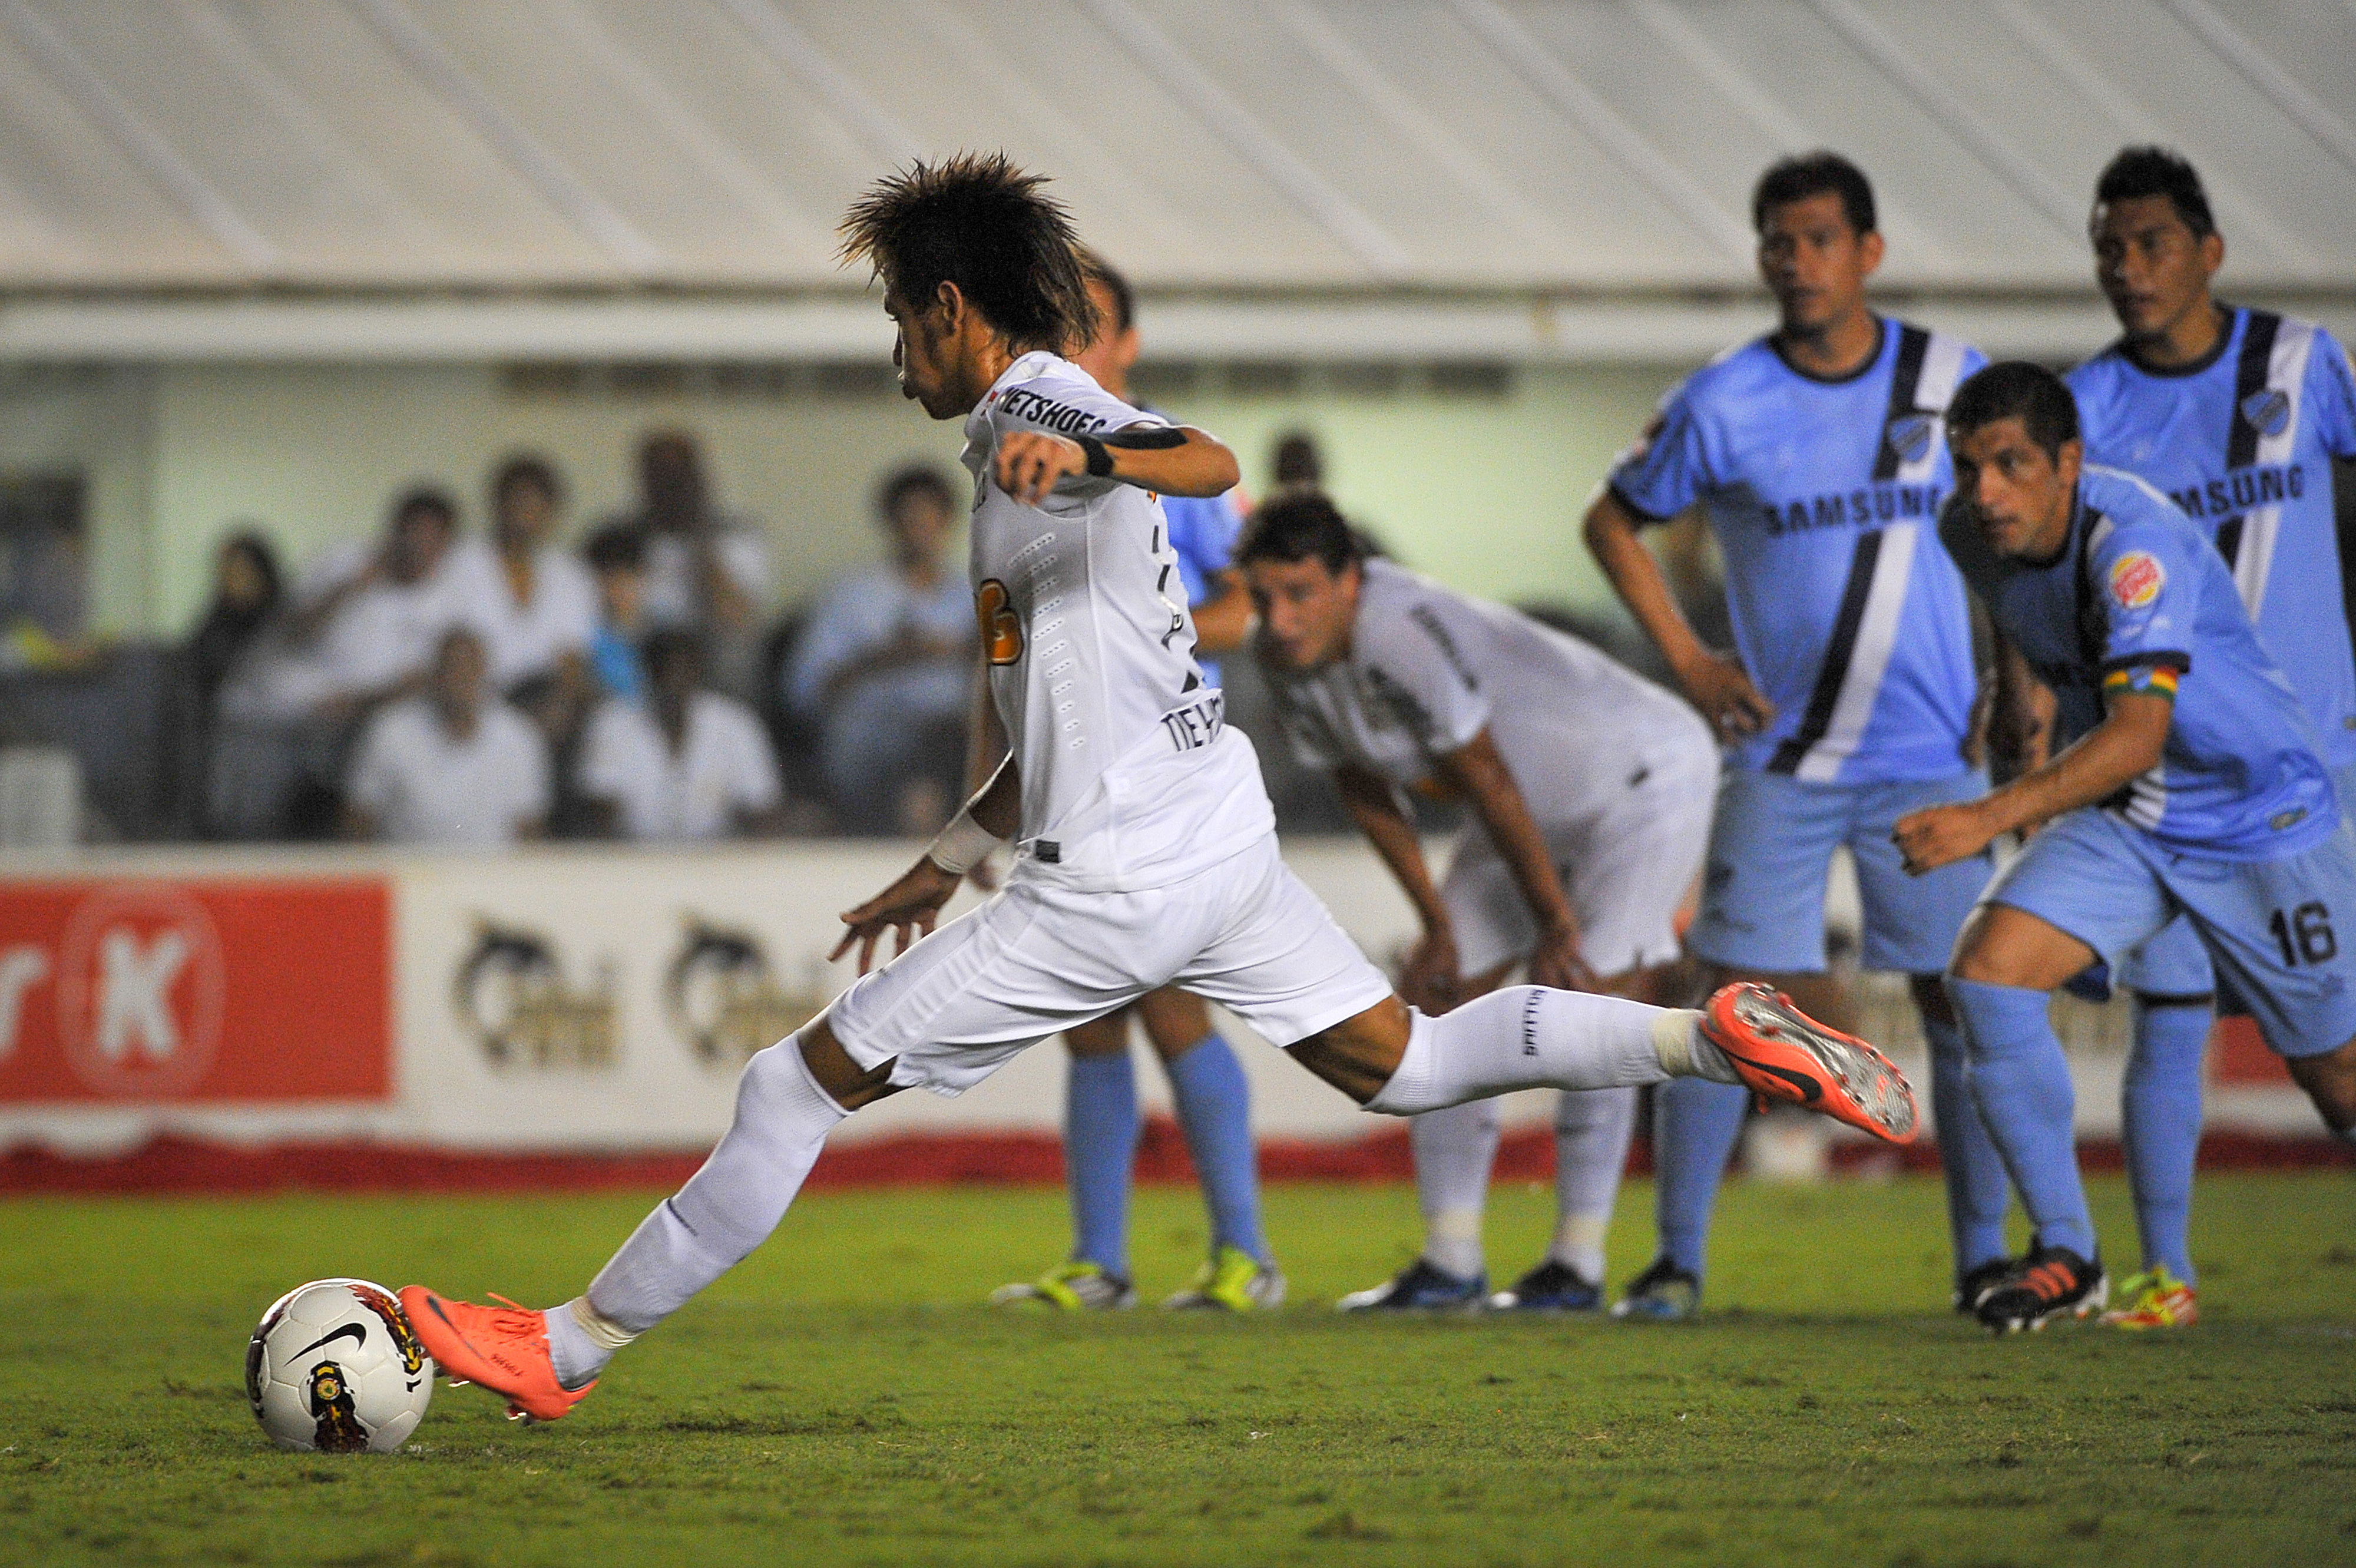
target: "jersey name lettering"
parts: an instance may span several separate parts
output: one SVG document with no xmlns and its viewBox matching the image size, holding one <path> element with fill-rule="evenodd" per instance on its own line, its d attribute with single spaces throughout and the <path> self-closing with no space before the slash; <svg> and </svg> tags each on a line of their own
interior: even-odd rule
<svg viewBox="0 0 2356 1568">
<path fill-rule="evenodd" d="M 1215 741 L 1224 726 L 1224 697 L 1217 689 L 1212 689 L 1196 701 L 1162 714 L 1161 722 L 1175 751 L 1183 752 L 1203 748 Z"/>
<path fill-rule="evenodd" d="M 999 406 L 1006 415 L 1067 435 L 1076 432 L 1091 432 L 1105 427 L 1106 421 L 1081 409 L 1051 399 L 1026 388 L 1015 388 L 1002 393 Z"/>
</svg>

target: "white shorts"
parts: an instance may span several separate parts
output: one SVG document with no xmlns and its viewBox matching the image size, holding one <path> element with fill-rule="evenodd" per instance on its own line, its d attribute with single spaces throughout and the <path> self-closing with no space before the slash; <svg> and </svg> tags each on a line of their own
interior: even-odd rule
<svg viewBox="0 0 2356 1568">
<path fill-rule="evenodd" d="M 1234 1010 L 1271 1043 L 1286 1047 L 1372 1007 L 1393 989 L 1282 861 L 1272 832 L 1241 853 L 1171 886 L 1128 893 L 1082 892 L 1017 875 L 992 897 L 858 982 L 833 1002 L 828 1014 L 836 1038 L 854 1062 L 866 1070 L 896 1058 L 890 1082 L 957 1095 L 1040 1040 L 1127 1005 L 1159 987 L 1173 983 Z"/>
<path fill-rule="evenodd" d="M 1707 850 L 1716 789 L 1717 765 L 1714 752 L 1689 768 L 1661 767 L 1603 815 L 1571 824 L 1540 823 L 1582 934 L 1582 957 L 1596 975 L 1607 977 L 1670 961 L 1679 953 L 1675 918 L 1698 874 Z M 1451 922 L 1462 973 L 1472 977 L 1529 954 L 1538 933 L 1528 903 L 1485 828 L 1476 822 L 1462 831 L 1440 891 Z"/>
</svg>

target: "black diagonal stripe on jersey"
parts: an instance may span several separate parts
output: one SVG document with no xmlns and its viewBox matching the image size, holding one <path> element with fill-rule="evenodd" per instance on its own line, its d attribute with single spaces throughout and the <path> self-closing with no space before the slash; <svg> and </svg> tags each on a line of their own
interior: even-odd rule
<svg viewBox="0 0 2356 1568">
<path fill-rule="evenodd" d="M 2227 470 L 2254 464 L 2262 433 L 2249 421 L 2243 405 L 2267 385 L 2274 348 L 2282 319 L 2272 313 L 2250 309 L 2237 366 L 2233 408 L 2230 413 L 2226 458 Z"/>
<path fill-rule="evenodd" d="M 1768 765 L 1768 771 L 1786 775 L 1794 774 L 1809 751 L 1825 737 L 1851 665 L 1884 534 L 1879 530 L 1858 536 L 1835 628 L 1801 725 L 1795 733 L 1778 746 Z"/>
<path fill-rule="evenodd" d="M 2231 571 L 2236 566 L 2244 529 L 2245 519 L 2238 515 L 2228 519 L 2220 524 L 2214 544 Z"/>
<path fill-rule="evenodd" d="M 1897 478 L 1904 458 L 1890 443 L 1890 427 L 1893 422 L 1918 411 L 1917 399 L 1931 334 L 1914 326 L 1902 326 L 1901 331 L 1885 421 L 1877 447 L 1872 478 L 1879 481 Z"/>
</svg>

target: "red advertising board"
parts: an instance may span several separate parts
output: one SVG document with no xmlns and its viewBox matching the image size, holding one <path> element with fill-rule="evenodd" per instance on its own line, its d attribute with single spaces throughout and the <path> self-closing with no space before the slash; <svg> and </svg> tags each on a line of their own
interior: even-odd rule
<svg viewBox="0 0 2356 1568">
<path fill-rule="evenodd" d="M 390 886 L 380 878 L 144 878 L 0 881 L 0 1106 L 48 1103 L 265 1102 L 383 1100 L 389 1096 L 392 1013 Z"/>
</svg>

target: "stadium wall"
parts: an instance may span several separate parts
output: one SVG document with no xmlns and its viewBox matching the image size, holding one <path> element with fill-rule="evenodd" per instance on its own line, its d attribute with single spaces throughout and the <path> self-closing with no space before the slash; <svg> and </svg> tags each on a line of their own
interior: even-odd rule
<svg viewBox="0 0 2356 1568">
<path fill-rule="evenodd" d="M 187 1179 L 317 1165 L 397 1151 L 393 1170 L 518 1172 L 590 1156 L 659 1174 L 708 1146 L 727 1126 L 740 1063 L 808 1018 L 851 975 L 824 957 L 840 928 L 835 916 L 905 866 L 912 845 L 790 845 L 704 853 L 546 848 L 498 857 L 322 852 L 93 854 L 46 863 L 16 861 L 0 876 L 0 1187 L 75 1184 L 77 1165 L 145 1159 Z M 1063 1108 L 1061 1052 L 1030 1051 L 961 1099 L 906 1092 L 863 1112 L 837 1135 L 851 1171 L 1052 1176 Z M 1403 1169 L 1403 1141 L 1268 1049 L 1247 1045 L 1258 1131 L 1297 1175 Z M 1411 934 L 1411 914 L 1377 863 L 1354 840 L 1298 839 L 1287 856 L 1367 951 L 1387 958 Z M 2211 1133 L 2311 1141 L 2314 1116 L 2261 1046 L 2229 1036 L 2212 1054 Z M 2078 1081 L 2081 1136 L 2115 1139 L 2126 1030 L 2120 1012 L 2067 1006 L 2060 1018 Z M 1868 976 L 1860 989 L 1867 1026 L 1921 1082 L 1924 1066 L 1900 980 Z M 1549 1117 L 1547 1095 L 1515 1096 L 1508 1119 L 1534 1133 Z M 1160 1073 L 1143 1070 L 1150 1109 L 1167 1109 Z M 289 1168 L 264 1156 L 290 1147 L 311 1150 Z M 1853 919 L 1853 895 L 1839 888 L 1835 922 Z M 1542 1133 L 1525 1155 L 1544 1160 Z"/>
</svg>

